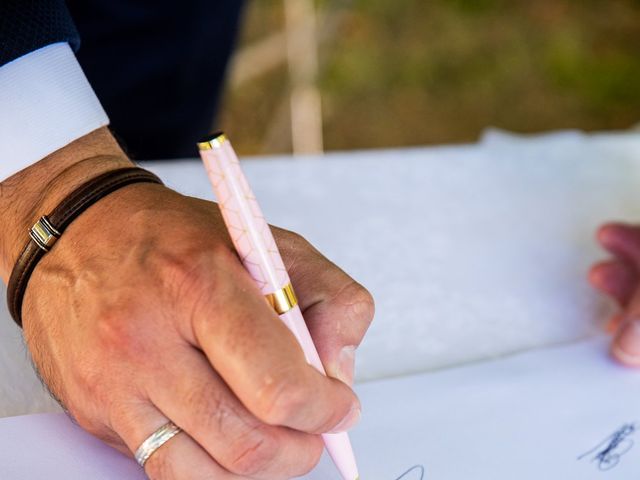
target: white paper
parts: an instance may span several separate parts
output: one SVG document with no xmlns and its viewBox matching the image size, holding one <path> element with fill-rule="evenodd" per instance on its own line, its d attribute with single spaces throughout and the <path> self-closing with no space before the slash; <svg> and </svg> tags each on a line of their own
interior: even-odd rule
<svg viewBox="0 0 640 480">
<path fill-rule="evenodd" d="M 640 468 L 640 406 L 640 372 L 619 366 L 607 354 L 607 339 L 598 339 L 567 346 L 555 347 L 488 362 L 433 373 L 368 383 L 357 388 L 364 405 L 363 422 L 351 435 L 363 480 L 394 480 L 414 465 L 422 466 L 404 476 L 402 480 L 487 480 L 594 479 L 637 480 Z M 36 415 L 0 420 L 0 478 L 10 480 L 36 479 L 61 480 L 111 479 L 136 480 L 144 478 L 135 463 L 84 433 L 61 415 Z M 315 472 L 303 478 L 307 480 L 341 480 L 326 457 Z"/>
<path fill-rule="evenodd" d="M 394 480 L 409 467 L 416 464 L 424 466 L 424 480 L 504 480 L 593 479 L 638 480 L 640 473 L 640 445 L 633 445 L 640 442 L 640 372 L 617 365 L 607 354 L 607 339 L 597 339 L 566 346 L 525 353 L 509 358 L 419 376 L 375 382 L 363 386 L 358 390 L 365 402 L 364 421 L 351 435 L 360 466 L 362 479 Z M 326 463 L 324 473 L 308 476 L 307 480 L 339 480 Z M 406 480 L 421 479 L 420 472 L 414 471 Z"/>
<path fill-rule="evenodd" d="M 143 480 L 147 478 L 135 462 L 84 431 L 72 422 L 63 414 L 40 414 L 5 418 L 0 420 L 0 480 Z"/>
</svg>

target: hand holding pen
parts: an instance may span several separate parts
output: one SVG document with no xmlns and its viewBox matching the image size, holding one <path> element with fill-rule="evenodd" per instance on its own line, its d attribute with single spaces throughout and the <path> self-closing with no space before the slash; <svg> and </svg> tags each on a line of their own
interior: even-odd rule
<svg viewBox="0 0 640 480">
<path fill-rule="evenodd" d="M 231 144 L 223 133 L 217 133 L 206 138 L 198 144 L 206 170 L 219 202 L 222 215 L 239 258 L 269 305 L 273 308 L 300 346 L 307 362 L 321 375 L 327 374 L 305 321 L 288 273 L 271 231 L 243 172 Z M 330 430 L 320 429 L 315 433 L 321 433 L 326 448 L 344 480 L 359 480 L 359 474 L 349 438 L 345 432 L 359 420 L 360 406 L 354 403 L 350 411 L 341 422 Z M 296 397 L 298 392 L 284 392 L 283 397 Z M 292 402 L 294 406 L 304 403 L 297 399 Z"/>
<path fill-rule="evenodd" d="M 216 204 L 182 195 L 160 184 L 128 185 L 92 205 L 71 224 L 34 270 L 23 302 L 24 332 L 36 365 L 47 385 L 81 426 L 125 453 L 137 452 L 154 432 L 165 443 L 157 449 L 152 442 L 139 452 L 150 480 L 216 478 L 284 479 L 304 474 L 316 464 L 324 446 L 319 433 L 348 427 L 358 400 L 345 382 L 325 377 L 307 363 L 298 343 L 239 261 Z M 366 290 L 320 254 L 297 234 L 273 228 L 274 236 L 294 286 L 301 309 L 328 375 L 351 382 L 354 347 L 359 344 L 372 318 L 372 301 Z M 77 168 L 78 183 L 96 175 L 87 161 Z M 113 156 L 121 160 L 113 168 L 133 166 L 115 146 Z M 175 430 L 167 424 L 172 421 L 181 431 L 167 439 Z M 54 199 L 38 214 L 48 214 Z M 64 180 L 74 179 L 75 166 Z"/>
</svg>

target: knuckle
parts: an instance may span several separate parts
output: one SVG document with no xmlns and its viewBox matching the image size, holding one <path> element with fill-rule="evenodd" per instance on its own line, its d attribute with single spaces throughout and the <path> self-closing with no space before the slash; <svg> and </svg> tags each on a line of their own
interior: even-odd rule
<svg viewBox="0 0 640 480">
<path fill-rule="evenodd" d="M 293 243 L 297 242 L 306 241 L 304 237 L 300 234 L 296 232 L 282 228 L 269 225 L 273 233 L 274 237 L 278 243 Z"/>
<path fill-rule="evenodd" d="M 287 231 L 287 235 L 289 239 L 290 242 L 294 245 L 298 247 L 306 247 L 311 245 L 309 241 L 302 235 L 296 232 L 291 231 Z"/>
<path fill-rule="evenodd" d="M 299 380 L 297 375 L 285 372 L 285 374 L 279 375 L 279 379 L 268 382 L 259 396 L 260 400 L 258 411 L 259 417 L 265 422 L 271 425 L 285 425 L 309 403 L 310 394 L 310 390 L 303 382 Z"/>
<path fill-rule="evenodd" d="M 279 249 L 285 257 L 297 257 L 302 252 L 313 251 L 315 250 L 307 239 L 299 233 L 274 227 L 271 227 L 277 244 Z"/>
<path fill-rule="evenodd" d="M 227 402 L 223 400 L 220 392 L 212 392 L 210 388 L 194 388 L 189 392 L 184 400 L 184 404 L 189 408 L 190 417 L 194 423 L 194 427 L 225 433 L 228 429 L 228 421 L 232 419 L 234 414 L 231 407 Z"/>
<path fill-rule="evenodd" d="M 243 476 L 251 477 L 259 473 L 267 471 L 282 448 L 276 438 L 265 432 L 263 428 L 254 428 L 249 433 L 230 443 L 227 450 L 222 456 L 221 461 L 225 467 L 235 474 Z"/>
<path fill-rule="evenodd" d="M 327 260 L 306 238 L 300 234 L 292 231 L 288 240 L 288 256 L 292 256 L 294 260 L 304 260 L 305 263 L 310 262 L 316 262 L 319 260 Z"/>
<path fill-rule="evenodd" d="M 358 322 L 362 322 L 366 326 L 370 325 L 373 320 L 375 313 L 375 300 L 369 291 L 360 284 L 352 280 L 347 287 L 343 289 L 340 295 L 343 298 L 344 304 L 349 306 L 350 312 L 353 319 Z"/>
</svg>

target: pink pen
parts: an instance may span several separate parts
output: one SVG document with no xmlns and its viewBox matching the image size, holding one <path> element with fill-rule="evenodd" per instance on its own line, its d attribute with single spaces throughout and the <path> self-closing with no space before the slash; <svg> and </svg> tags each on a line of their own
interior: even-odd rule
<svg viewBox="0 0 640 480">
<path fill-rule="evenodd" d="M 292 332 L 300 344 L 309 363 L 325 375 L 325 371 L 301 312 L 287 272 L 271 232 L 245 176 L 242 171 L 236 154 L 231 144 L 224 134 L 220 132 L 207 137 L 198 143 L 199 151 L 215 193 L 226 225 L 237 252 L 247 270 L 282 320 Z M 345 480 L 358 480 L 359 476 L 350 440 L 346 433 L 324 434 L 323 439 L 328 452 Z"/>
</svg>

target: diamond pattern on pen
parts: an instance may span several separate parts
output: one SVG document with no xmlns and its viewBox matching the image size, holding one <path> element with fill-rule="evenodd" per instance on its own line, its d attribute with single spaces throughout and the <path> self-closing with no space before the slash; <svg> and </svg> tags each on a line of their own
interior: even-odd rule
<svg viewBox="0 0 640 480">
<path fill-rule="evenodd" d="M 226 141 L 221 147 L 201 152 L 207 173 L 210 178 L 220 208 L 231 237 L 241 260 L 264 294 L 271 293 L 289 283 L 289 277 L 280 257 L 271 231 L 242 171 L 238 159 Z M 245 220 L 247 216 L 251 217 L 252 226 Z"/>
</svg>

